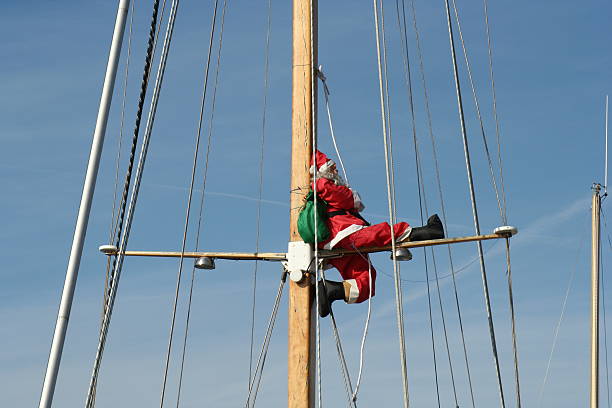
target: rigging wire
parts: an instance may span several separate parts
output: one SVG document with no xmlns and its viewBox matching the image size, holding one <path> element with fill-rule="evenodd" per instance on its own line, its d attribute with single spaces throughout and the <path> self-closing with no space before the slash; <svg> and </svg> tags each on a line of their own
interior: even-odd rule
<svg viewBox="0 0 612 408">
<path fill-rule="evenodd" d="M 281 275 L 281 279 L 275 300 L 262 345 L 256 365 L 255 371 L 249 384 L 249 389 L 247 398 L 245 408 L 254 407 L 259 388 L 268 351 L 270 341 L 276 320 L 283 291 L 287 276 L 287 272 L 283 270 Z"/>
<path fill-rule="evenodd" d="M 445 0 L 449 38 L 457 98 L 459 117 L 465 157 L 469 188 L 475 229 L 477 235 L 480 235 L 480 228 L 475 195 L 471 166 L 462 101 L 454 41 L 451 18 L 449 0 Z M 483 251 L 481 242 L 477 242 L 477 246 L 480 259 L 480 263 L 484 294 L 490 334 L 494 363 L 497 377 L 501 407 L 505 408 L 505 403 L 498 355 L 489 293 Z"/>
<path fill-rule="evenodd" d="M 480 130 L 487 159 L 491 180 L 495 193 L 501 220 L 505 225 L 507 222 L 505 215 L 505 204 L 502 205 L 502 201 L 500 195 L 494 170 L 487 139 L 482 116 L 474 82 L 472 72 L 460 22 L 458 11 L 455 0 L 452 0 L 453 9 L 458 32 L 466 66 L 471 91 L 480 127 Z"/>
<path fill-rule="evenodd" d="M 381 60 L 381 48 L 380 31 L 384 29 L 379 21 L 377 0 L 373 0 L 376 37 L 377 60 L 379 85 L 383 140 L 385 155 L 385 160 L 387 184 L 387 192 L 389 215 L 390 222 L 394 277 L 395 284 L 396 312 L 399 336 L 400 356 L 400 363 L 402 372 L 403 394 L 404 408 L 409 408 L 409 400 L 405 346 L 404 326 L 402 304 L 402 296 L 400 276 L 395 250 L 396 246 L 395 237 L 392 227 L 394 220 L 393 189 L 391 185 L 392 178 L 390 165 L 388 141 L 387 116 L 386 112 L 387 108 L 384 95 L 385 89 L 383 79 L 383 72 Z M 384 12 L 381 1 L 381 13 Z"/>
<path fill-rule="evenodd" d="M 154 56 L 155 44 L 155 35 L 157 28 L 157 16 L 159 8 L 159 0 L 154 0 L 144 68 L 143 73 L 136 117 L 136 121 L 133 136 L 128 168 L 120 208 L 121 208 L 117 230 L 118 235 L 117 240 L 117 247 L 124 249 L 119 236 L 123 235 L 125 241 L 130 232 L 128 227 L 124 233 L 123 228 L 124 217 L 131 177 L 132 170 L 135 158 L 135 154 L 146 93 L 148 86 L 150 73 Z M 95 404 L 95 396 L 99 371 L 111 314 L 120 274 L 123 257 L 119 255 L 114 258 L 113 263 L 112 272 L 109 283 L 102 320 L 100 326 L 99 341 L 89 386 L 86 402 L 86 408 L 92 408 Z"/>
<path fill-rule="evenodd" d="M 113 198 L 113 204 L 111 212 L 111 219 L 109 231 L 109 242 L 112 242 L 112 240 L 115 235 L 117 227 L 116 218 L 117 214 L 115 214 L 116 206 L 119 175 L 121 157 L 122 149 L 123 133 L 125 121 L 125 112 L 128 80 L 129 78 L 129 69 L 131 58 L 133 27 L 133 22 L 135 6 L 135 1 L 131 2 L 129 30 L 128 33 L 128 43 L 123 86 L 120 120 L 120 125 L 118 141 L 116 162 L 115 165 L 115 174 Z"/>
<path fill-rule="evenodd" d="M 259 170 L 259 183 L 257 209 L 256 234 L 256 252 L 259 252 L 260 246 L 261 214 L 261 206 L 263 190 L 264 151 L 266 132 L 267 106 L 269 87 L 269 62 L 270 48 L 271 26 L 271 0 L 267 0 L 267 21 L 264 56 L 264 84 L 261 131 Z M 249 369 L 249 384 L 251 383 L 255 325 L 257 275 L 259 262 L 257 259 L 254 265 L 253 277 L 252 308 L 250 338 Z"/>
<path fill-rule="evenodd" d="M 454 270 L 454 272 L 450 272 L 437 278 L 433 278 L 429 280 L 429 282 L 440 281 L 444 279 L 449 278 L 462 272 L 466 270 L 479 260 L 479 256 L 475 256 L 464 265 Z M 427 283 L 427 280 L 420 280 L 406 279 L 404 278 L 400 281 L 408 283 Z M 487 254 L 499 244 L 497 243 L 490 246 L 484 250 L 484 254 Z M 392 274 L 386 273 L 384 271 L 376 269 L 379 273 L 389 278 L 393 278 Z"/>
<path fill-rule="evenodd" d="M 509 299 L 509 303 L 511 318 L 511 329 L 512 337 L 513 355 L 515 379 L 516 404 L 517 408 L 521 408 L 521 400 L 519 374 L 519 363 L 517 342 L 515 313 L 513 296 L 511 267 L 510 254 L 510 242 L 509 238 L 505 238 L 506 248 L 507 278 Z"/>
<path fill-rule="evenodd" d="M 203 210 L 209 159 L 216 102 L 217 91 L 220 68 L 221 51 L 222 49 L 225 17 L 227 6 L 227 0 L 224 0 L 222 11 L 221 24 L 217 56 L 213 93 L 209 123 L 207 147 L 206 151 L 202 191 L 200 199 L 200 204 L 195 243 L 195 251 L 198 251 L 199 245 Z M 176 406 L 178 407 L 181 393 L 185 358 L 190 319 L 194 284 L 195 280 L 195 274 L 196 270 L 194 265 L 192 267 L 185 329 L 184 333 L 180 367 Z M 205 96 L 202 101 L 202 107 L 205 101 Z M 200 118 L 199 120 L 199 130 L 201 127 Z"/>
<path fill-rule="evenodd" d="M 412 121 L 412 130 L 417 176 L 417 182 L 421 223 L 424 224 L 423 207 L 428 214 L 426 196 L 426 192 L 421 163 L 418 142 L 416 127 L 416 118 L 414 108 L 412 81 L 407 36 L 405 13 L 403 23 L 400 17 L 399 5 L 399 1 L 396 0 L 396 9 L 398 25 L 402 44 L 404 49 L 403 58 L 411 117 Z M 436 284 L 444 336 L 452 386 L 455 405 L 458 406 L 458 402 L 452 362 L 446 326 L 446 321 L 441 297 L 435 253 L 432 247 L 431 252 Z M 441 405 L 440 398 L 439 383 L 435 342 L 435 337 L 433 329 L 433 319 L 431 303 L 431 296 L 429 284 L 429 271 L 427 259 L 427 252 L 424 247 L 425 270 L 427 286 L 428 305 L 434 367 L 434 371 L 437 401 L 439 407 Z"/>
<path fill-rule="evenodd" d="M 347 393 L 348 401 L 348 406 L 356 408 L 356 394 L 354 397 L 354 394 L 351 380 L 341 341 L 339 332 L 334 314 L 332 309 L 330 309 L 330 314 L 334 337 L 336 345 L 336 348 L 340 363 L 341 371 L 345 385 L 345 389 Z M 324 278 L 324 271 L 323 276 Z"/>
<path fill-rule="evenodd" d="M 160 398 L 160 407 L 163 407 L 172 347 L 176 317 L 178 300 L 180 293 L 180 289 L 187 238 L 190 216 L 192 199 L 198 160 L 201 134 L 201 128 L 199 127 L 196 137 L 191 177 L 188 195 L 186 212 L 181 247 L 181 253 L 177 275 L 175 292 L 170 330 L 165 362 L 164 373 Z M 207 61 L 203 101 L 204 103 L 212 50 L 217 16 L 218 0 L 215 0 L 213 16 L 211 26 L 211 30 Z M 175 17 L 178 4 L 178 0 L 173 0 L 172 7 Z M 179 401 L 177 397 L 177 406 Z"/>
<path fill-rule="evenodd" d="M 114 236 L 116 232 L 116 206 L 119 175 L 121 152 L 123 137 L 123 132 L 125 120 L 125 110 L 128 79 L 129 77 L 129 67 L 131 59 L 131 51 L 133 28 L 133 20 L 135 7 L 132 1 L 130 9 L 130 19 L 128 37 L 128 43 L 123 87 L 119 133 L 117 151 L 115 175 L 111 214 L 108 243 L 112 242 Z M 100 318 L 100 326 L 104 318 L 105 311 L 108 294 L 109 284 L 111 277 L 111 257 L 107 257 L 104 286 L 102 300 L 102 308 Z M 95 401 L 95 389 L 93 398 Z"/>
<path fill-rule="evenodd" d="M 561 311 L 559 319 L 554 330 L 553 339 L 545 371 L 544 379 L 540 388 L 538 399 L 538 406 L 542 408 L 543 395 L 548 380 L 551 364 L 562 322 L 564 318 L 568 299 L 578 267 L 578 263 L 583 249 L 584 249 L 585 243 L 586 227 L 583 229 L 579 239 L 580 245 L 576 254 L 573 268 L 569 278 L 563 302 L 562 303 Z"/>
<path fill-rule="evenodd" d="M 496 91 L 493 67 L 492 46 L 489 23 L 488 12 L 488 0 L 483 0 L 485 24 L 486 30 L 488 54 L 489 68 L 492 96 L 492 103 L 493 113 L 496 129 L 497 149 L 499 172 L 500 184 L 502 196 L 503 208 L 503 219 L 505 224 L 507 224 L 507 209 L 505 189 L 503 173 L 503 164 L 502 160 L 500 127 L 497 110 L 497 102 Z"/>
<path fill-rule="evenodd" d="M 433 130 L 432 120 L 427 83 L 425 76 L 424 61 L 420 39 L 420 35 L 417 22 L 416 11 L 414 0 L 411 0 L 412 21 L 415 34 L 417 52 L 419 59 L 420 74 L 424 97 L 429 134 L 432 147 L 432 151 L 434 162 L 435 172 L 445 232 L 448 231 L 447 219 L 445 202 L 442 187 L 435 136 Z M 458 272 L 468 267 L 467 266 L 455 271 L 452 253 L 451 245 L 447 245 L 449 261 L 451 272 L 448 276 L 452 277 L 454 296 L 462 342 L 464 359 L 468 381 L 472 407 L 475 408 L 475 401 L 468 356 L 458 292 L 455 276 Z M 403 15 L 404 23 L 406 18 L 404 1 L 402 0 Z M 475 260 L 479 259 L 478 256 Z"/>
<path fill-rule="evenodd" d="M 482 137 L 491 177 L 496 196 L 502 222 L 507 225 L 505 192 L 502 194 L 503 198 L 503 204 L 499 193 L 495 174 L 486 136 L 472 74 L 468 56 L 463 36 L 458 12 L 455 0 L 452 0 L 455 17 L 464 57 L 472 93 L 480 126 Z M 516 337 L 516 325 L 512 287 L 510 253 L 509 239 L 506 239 L 506 254 L 508 283 L 509 303 L 511 315 L 512 331 L 512 341 L 514 365 L 515 390 L 517 407 L 521 408 L 520 386 L 520 382 L 518 362 L 518 353 Z M 496 103 L 492 64 L 492 55 L 488 17 L 486 0 L 484 0 L 485 14 L 485 21 L 488 43 L 490 75 L 492 84 L 494 104 L 494 115 L 496 124 L 496 128 L 498 147 L 498 157 L 500 169 L 500 177 L 503 177 L 501 157 L 501 152 L 499 130 L 499 124 L 496 109 Z"/>
<path fill-rule="evenodd" d="M 311 161 L 313 168 L 313 180 L 312 185 L 313 193 L 313 204 L 315 217 L 314 230 L 314 237 L 315 297 L 314 301 L 317 306 L 317 311 L 318 313 L 319 296 L 319 270 L 318 225 L 318 199 L 316 177 L 317 173 L 316 152 L 318 149 L 317 126 L 317 96 L 316 65 L 314 48 L 315 40 L 314 34 L 315 28 L 315 10 L 314 1 L 309 1 L 309 8 L 310 31 L 309 62 L 308 82 L 310 86 L 310 101 L 311 147 Z M 316 394 L 319 408 L 323 408 L 322 399 L 322 388 L 320 322 L 320 314 L 316 313 L 315 318 L 316 367 L 317 389 Z M 305 133 L 307 136 L 309 128 L 305 128 Z M 304 121 L 304 125 L 307 126 L 307 121 Z M 306 105 L 303 110 L 307 112 Z"/>
<path fill-rule="evenodd" d="M 128 42 L 122 97 L 119 135 L 118 140 L 116 163 L 115 175 L 111 214 L 108 243 L 112 242 L 114 236 L 116 232 L 116 206 L 119 175 L 124 127 L 125 121 L 125 110 L 127 95 L 127 87 L 129 76 L 129 67 L 131 59 L 132 40 L 133 28 L 133 21 L 135 6 L 135 2 L 131 2 L 130 13 L 130 19 L 128 35 Z M 110 277 L 111 257 L 107 257 L 107 263 L 105 275 L 105 279 L 102 305 L 101 320 L 103 319 L 107 296 Z"/>
</svg>

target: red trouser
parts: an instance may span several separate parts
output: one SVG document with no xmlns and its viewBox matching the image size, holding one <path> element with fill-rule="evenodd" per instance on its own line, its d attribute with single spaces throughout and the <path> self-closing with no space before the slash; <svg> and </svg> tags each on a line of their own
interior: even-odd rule
<svg viewBox="0 0 612 408">
<path fill-rule="evenodd" d="M 356 254 L 330 259 L 329 263 L 339 271 L 344 280 L 349 280 L 354 279 L 357 285 L 358 295 L 354 303 L 359 303 L 364 301 L 370 297 L 370 284 L 369 271 L 371 271 L 371 295 L 375 296 L 375 289 L 376 271 L 374 267 L 370 266 L 368 254 Z M 391 231 L 389 223 L 385 222 L 364 228 L 348 236 L 337 243 L 334 248 L 352 249 L 365 247 L 382 246 L 391 244 Z M 394 225 L 394 234 L 397 238 L 404 233 L 410 226 L 405 222 L 399 222 Z"/>
</svg>

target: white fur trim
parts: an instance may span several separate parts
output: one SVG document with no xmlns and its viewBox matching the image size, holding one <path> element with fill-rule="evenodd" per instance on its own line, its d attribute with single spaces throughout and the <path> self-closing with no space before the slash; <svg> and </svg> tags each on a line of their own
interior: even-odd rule
<svg viewBox="0 0 612 408">
<path fill-rule="evenodd" d="M 408 241 L 412 230 L 412 227 L 409 226 L 406 230 L 406 231 L 396 238 L 397 243 L 398 242 Z"/>
<path fill-rule="evenodd" d="M 359 291 L 356 280 L 355 279 L 351 279 L 344 282 L 348 282 L 350 285 L 349 297 L 347 301 L 347 303 L 355 303 L 359 296 Z"/>
<path fill-rule="evenodd" d="M 324 249 L 326 249 L 330 250 L 340 241 L 346 237 L 366 227 L 367 226 L 361 225 L 359 225 L 353 224 L 348 227 L 342 230 L 328 243 L 324 246 Z"/>
<path fill-rule="evenodd" d="M 327 162 L 320 166 L 322 167 L 319 168 L 319 172 L 324 173 L 335 164 L 332 160 L 328 160 Z"/>
</svg>

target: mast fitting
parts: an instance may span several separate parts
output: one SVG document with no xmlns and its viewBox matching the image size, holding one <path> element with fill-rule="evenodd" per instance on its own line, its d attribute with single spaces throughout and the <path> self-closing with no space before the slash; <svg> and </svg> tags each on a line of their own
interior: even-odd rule
<svg viewBox="0 0 612 408">
<path fill-rule="evenodd" d="M 311 245 L 302 241 L 293 241 L 288 243 L 287 261 L 283 261 L 283 265 L 289 274 L 291 280 L 295 282 L 299 282 L 304 278 L 304 274 L 308 272 L 312 272 L 313 256 L 313 251 Z"/>
</svg>

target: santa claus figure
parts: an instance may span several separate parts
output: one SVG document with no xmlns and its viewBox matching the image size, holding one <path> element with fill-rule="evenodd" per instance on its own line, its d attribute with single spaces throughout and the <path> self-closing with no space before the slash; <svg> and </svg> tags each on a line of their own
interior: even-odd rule
<svg viewBox="0 0 612 408">
<path fill-rule="evenodd" d="M 365 207 L 358 194 L 347 185 L 338 173 L 335 163 L 320 151 L 316 151 L 315 162 L 311 168 L 318 196 L 328 204 L 328 218 L 327 223 L 331 238 L 318 244 L 321 249 L 358 249 L 364 247 L 369 247 L 391 245 L 391 230 L 397 242 L 426 240 L 444 238 L 444 233 L 442 223 L 437 215 L 430 216 L 426 227 L 412 227 L 406 222 L 395 223 L 392 229 L 387 222 L 371 225 L 359 214 Z M 328 263 L 339 271 L 343 279 L 343 282 L 319 281 L 319 313 L 322 318 L 330 313 L 331 303 L 341 299 L 348 303 L 359 303 L 375 295 L 376 270 L 371 264 L 367 254 L 353 254 L 329 259 Z"/>
</svg>

